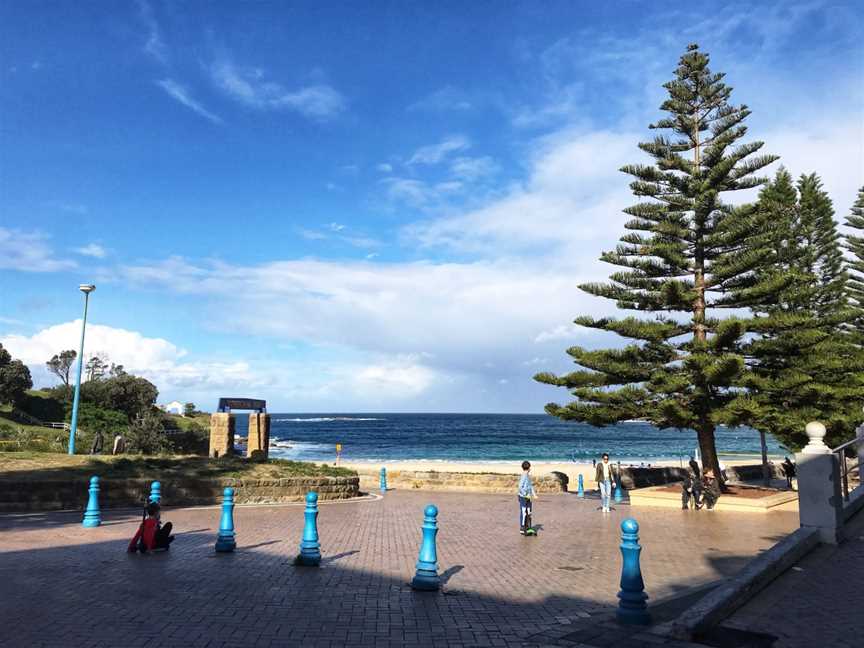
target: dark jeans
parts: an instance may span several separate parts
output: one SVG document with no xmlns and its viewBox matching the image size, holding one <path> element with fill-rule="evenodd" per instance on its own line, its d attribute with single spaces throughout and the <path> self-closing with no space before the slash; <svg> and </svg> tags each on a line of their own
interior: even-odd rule
<svg viewBox="0 0 864 648">
<path fill-rule="evenodd" d="M 696 504 L 696 500 L 695 496 L 692 492 L 682 488 L 682 509 L 689 509 L 690 498 L 693 498 L 694 504 L 694 508 Z"/>
<path fill-rule="evenodd" d="M 520 531 L 527 531 L 531 526 L 531 499 L 519 496 L 520 514 Z"/>
<path fill-rule="evenodd" d="M 170 522 L 166 522 L 156 533 L 154 539 L 156 549 L 165 549 L 169 548 L 171 542 L 173 542 L 174 538 L 171 534 L 173 524 Z"/>
</svg>

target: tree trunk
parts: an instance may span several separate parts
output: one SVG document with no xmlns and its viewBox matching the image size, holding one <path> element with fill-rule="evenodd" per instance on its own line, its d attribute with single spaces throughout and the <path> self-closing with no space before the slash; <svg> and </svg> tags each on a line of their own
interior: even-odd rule
<svg viewBox="0 0 864 648">
<path fill-rule="evenodd" d="M 720 470 L 719 461 L 716 450 L 714 433 L 715 429 L 713 425 L 709 424 L 697 430 L 698 438 L 702 460 L 703 473 L 708 470 L 712 470 L 721 489 L 725 489 L 725 481 Z"/>
<path fill-rule="evenodd" d="M 767 487 L 770 485 L 770 474 L 768 465 L 767 446 L 766 435 L 764 431 L 759 431 L 760 437 L 762 460 L 763 485 Z"/>
</svg>

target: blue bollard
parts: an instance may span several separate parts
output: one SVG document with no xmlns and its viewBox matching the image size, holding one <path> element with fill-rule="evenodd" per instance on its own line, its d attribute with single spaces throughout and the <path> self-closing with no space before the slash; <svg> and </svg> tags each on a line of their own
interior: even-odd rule
<svg viewBox="0 0 864 648">
<path fill-rule="evenodd" d="M 427 591 L 432 591 L 440 589 L 440 579 L 438 575 L 437 553 L 436 548 L 437 522 L 438 508 L 430 503 L 424 510 L 424 521 L 422 529 L 422 542 L 416 567 L 416 573 L 411 583 L 412 589 Z"/>
<path fill-rule="evenodd" d="M 151 488 L 148 503 L 157 503 L 161 504 L 161 483 L 158 481 L 153 481 L 151 484 Z"/>
<path fill-rule="evenodd" d="M 387 491 L 387 481 L 386 468 L 382 467 L 380 471 L 379 480 L 379 487 L 381 492 L 384 493 Z"/>
<path fill-rule="evenodd" d="M 580 473 L 578 477 L 577 497 L 584 498 L 585 494 L 584 489 L 583 475 Z"/>
<path fill-rule="evenodd" d="M 614 503 L 621 503 L 623 498 L 623 494 L 620 482 L 620 479 L 616 482 L 616 486 L 614 490 Z"/>
<path fill-rule="evenodd" d="M 317 504 L 318 496 L 316 492 L 312 491 L 306 495 L 305 521 L 301 544 L 300 545 L 300 553 L 296 559 L 295 564 L 303 566 L 316 566 L 320 565 L 321 557 L 319 540 L 317 528 L 318 505 Z"/>
<path fill-rule="evenodd" d="M 90 478 L 89 491 L 89 497 L 87 506 L 84 513 L 83 526 L 89 528 L 100 526 L 101 522 L 101 515 L 98 498 L 100 489 L 98 476 L 94 476 Z"/>
<path fill-rule="evenodd" d="M 618 594 L 619 604 L 616 615 L 619 622 L 627 624 L 635 624 L 644 625 L 650 623 L 650 615 L 647 610 L 646 600 L 648 596 L 644 591 L 644 583 L 642 578 L 639 560 L 641 548 L 638 542 L 638 522 L 632 518 L 628 518 L 621 522 L 622 538 L 620 546 L 623 561 L 620 584 L 621 590 Z"/>
<path fill-rule="evenodd" d="M 234 501 L 234 492 L 232 488 L 226 487 L 223 492 L 223 498 L 222 511 L 219 529 L 215 546 L 215 551 L 220 552 L 233 552 L 236 547 L 233 517 Z"/>
</svg>

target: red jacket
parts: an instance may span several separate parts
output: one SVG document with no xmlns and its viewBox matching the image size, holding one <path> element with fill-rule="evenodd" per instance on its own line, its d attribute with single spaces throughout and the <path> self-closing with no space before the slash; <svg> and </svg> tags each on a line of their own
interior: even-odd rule
<svg viewBox="0 0 864 648">
<path fill-rule="evenodd" d="M 152 551 L 155 547 L 155 535 L 160 526 L 159 519 L 147 517 L 140 525 L 135 535 L 129 543 L 128 551 L 133 552 L 137 550 L 138 542 L 140 538 L 147 549 Z"/>
</svg>

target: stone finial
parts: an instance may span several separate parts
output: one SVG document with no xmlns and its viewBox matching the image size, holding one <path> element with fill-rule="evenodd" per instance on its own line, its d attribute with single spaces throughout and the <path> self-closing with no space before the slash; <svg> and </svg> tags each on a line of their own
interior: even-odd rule
<svg viewBox="0 0 864 648">
<path fill-rule="evenodd" d="M 807 424 L 805 430 L 809 440 L 807 446 L 802 450 L 802 454 L 808 454 L 812 455 L 821 454 L 830 454 L 831 450 L 823 441 L 826 434 L 826 428 L 822 423 L 813 421 Z"/>
</svg>

